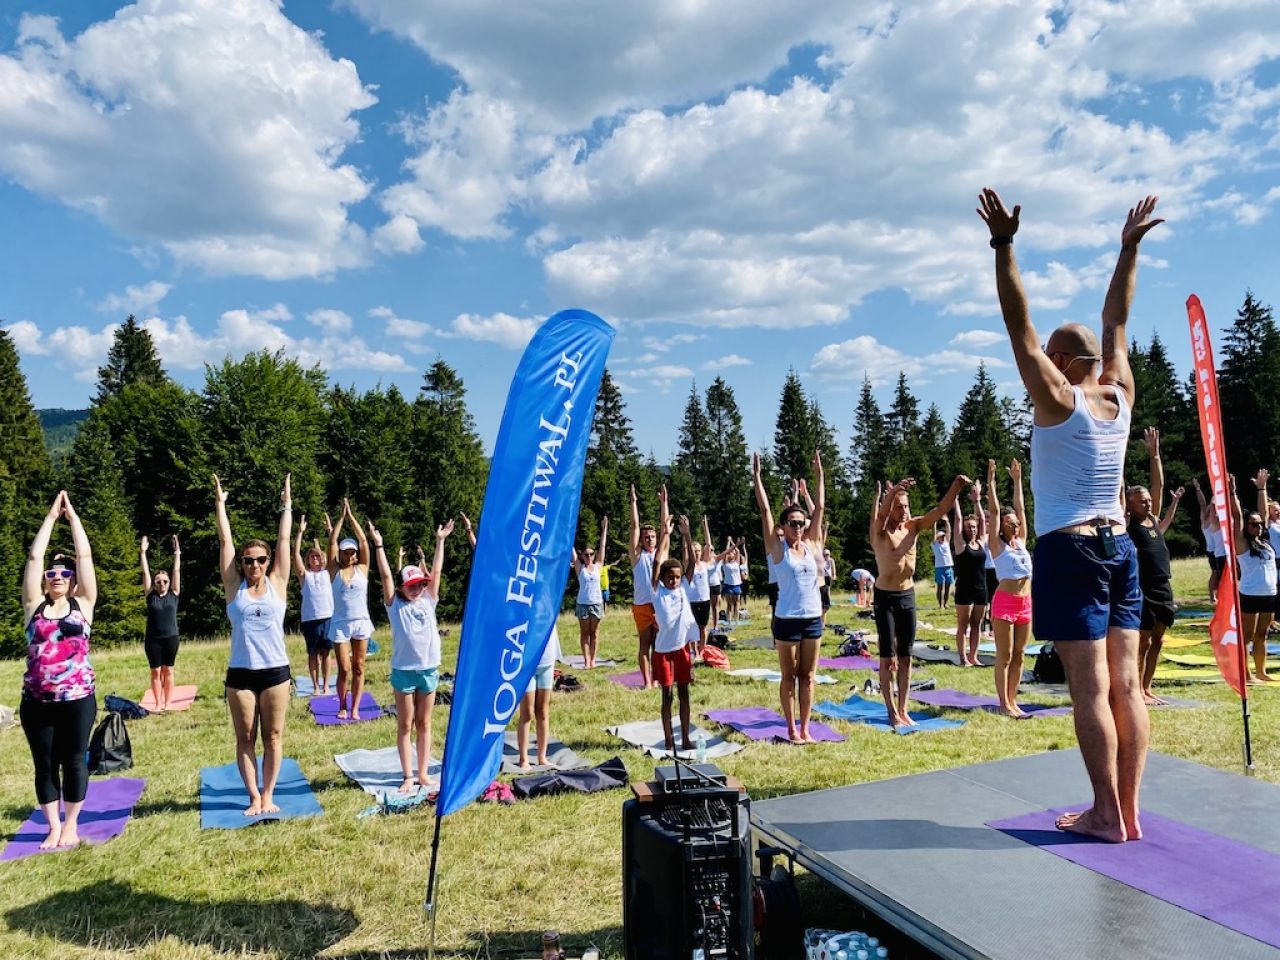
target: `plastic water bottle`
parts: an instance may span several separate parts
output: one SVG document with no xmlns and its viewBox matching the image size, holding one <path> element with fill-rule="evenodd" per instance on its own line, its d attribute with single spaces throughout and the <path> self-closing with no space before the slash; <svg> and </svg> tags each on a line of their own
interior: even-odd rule
<svg viewBox="0 0 1280 960">
<path fill-rule="evenodd" d="M 857 956 L 856 960 L 869 960 L 869 955 L 867 950 L 863 949 L 859 949 L 857 952 Z"/>
<path fill-rule="evenodd" d="M 866 946 L 869 952 L 874 956 L 874 951 L 881 945 L 877 937 L 868 937 L 866 941 Z"/>
<path fill-rule="evenodd" d="M 699 730 L 695 736 L 696 756 L 697 763 L 705 763 L 707 759 L 707 739 L 704 731 Z"/>
<path fill-rule="evenodd" d="M 887 948 L 883 947 L 879 947 L 876 951 L 876 956 L 877 960 L 886 960 L 889 954 Z"/>
</svg>

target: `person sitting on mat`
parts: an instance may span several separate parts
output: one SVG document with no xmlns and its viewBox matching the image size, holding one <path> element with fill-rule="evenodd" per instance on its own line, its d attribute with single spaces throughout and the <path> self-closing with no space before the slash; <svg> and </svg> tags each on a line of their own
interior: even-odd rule
<svg viewBox="0 0 1280 960">
<path fill-rule="evenodd" d="M 172 572 L 159 571 L 152 577 L 148 562 L 149 539 L 144 535 L 140 541 L 140 562 L 146 606 L 146 622 L 144 638 L 144 649 L 150 669 L 150 687 L 155 706 L 155 712 L 165 713 L 172 697 L 174 684 L 173 671 L 179 644 L 177 614 L 180 589 L 180 565 L 181 551 L 177 535 L 172 537 Z"/>
<path fill-rule="evenodd" d="M 989 227 L 998 299 L 1018 370 L 1032 401 L 1031 474 L 1037 540 L 1034 551 L 1033 630 L 1040 641 L 1052 641 L 1063 665 L 1072 699 L 1075 730 L 1094 796 L 1091 808 L 1058 817 L 1057 827 L 1114 842 L 1140 838 L 1139 791 L 1148 746 L 1149 719 L 1137 666 L 1141 604 L 1137 557 L 1124 523 L 1122 500 L 1125 458 L 1136 391 L 1128 354 L 1127 322 L 1136 286 L 1139 243 L 1161 220 L 1151 218 L 1158 199 L 1151 195 L 1130 210 L 1121 232 L 1121 247 L 1102 309 L 1102 337 L 1078 322 L 1061 325 L 1043 343 L 1033 325 L 1013 248 L 1021 207 L 1007 210 L 994 189 L 980 193 L 978 214 Z"/>
<path fill-rule="evenodd" d="M 538 663 L 534 676 L 530 681 L 520 702 L 517 723 L 518 766 L 523 770 L 530 769 L 528 753 L 530 724 L 536 719 L 536 765 L 548 766 L 547 752 L 551 737 L 549 729 L 549 708 L 554 685 L 555 664 L 560 654 L 560 645 L 557 628 L 553 625 L 550 635 Z"/>
<path fill-rule="evenodd" d="M 304 557 L 301 551 L 307 525 L 305 514 L 300 517 L 298 534 L 294 546 L 293 563 L 300 586 L 301 598 L 300 620 L 308 661 L 308 669 L 314 695 L 328 695 L 329 685 L 331 658 L 333 643 L 328 634 L 333 610 L 333 591 L 326 565 L 326 556 L 315 539 Z"/>
<path fill-rule="evenodd" d="M 681 583 L 684 570 L 692 567 L 693 561 L 687 518 L 681 517 L 685 562 L 669 558 L 672 523 L 665 484 L 659 491 L 660 517 L 651 585 L 657 630 L 654 648 L 653 675 L 662 692 L 662 721 L 666 748 L 674 754 L 677 750 L 672 725 L 673 685 L 678 695 L 682 738 L 680 749 L 692 750 L 689 687 L 693 682 L 692 658 L 689 645 L 697 639 L 697 625 L 686 593 Z"/>
<path fill-rule="evenodd" d="M 332 583 L 333 613 L 328 633 L 334 644 L 338 665 L 337 690 L 339 720 L 348 718 L 347 695 L 349 686 L 351 696 L 349 717 L 353 720 L 360 720 L 360 703 L 364 686 L 364 667 L 368 643 L 374 631 L 368 608 L 368 573 L 371 559 L 367 537 L 351 511 L 349 501 L 344 499 L 342 512 L 328 543 L 327 568 Z M 346 521 L 351 523 L 356 538 L 341 538 L 341 531 Z"/>
<path fill-rule="evenodd" d="M 217 475 L 213 475 L 216 523 L 219 541 L 219 566 L 231 629 L 229 662 L 225 680 L 225 692 L 236 738 L 236 763 L 250 801 L 244 812 L 245 817 L 280 811 L 272 799 L 282 763 L 282 739 L 289 701 L 290 667 L 284 640 L 284 621 L 291 562 L 290 541 L 292 522 L 290 477 L 287 473 L 283 485 L 274 565 L 268 545 L 260 539 L 247 540 L 237 555 L 227 512 L 227 496 Z M 256 743 L 259 730 L 262 738 L 262 784 L 259 788 Z"/>
<path fill-rule="evenodd" d="M 396 702 L 397 746 L 403 778 L 399 793 L 409 793 L 415 790 L 412 739 L 415 732 L 417 737 L 417 787 L 427 788 L 432 737 L 431 720 L 439 680 L 438 671 L 441 660 L 441 646 L 436 614 L 444 562 L 445 542 L 455 527 L 451 519 L 437 529 L 432 566 L 429 572 L 416 565 L 404 566 L 400 572 L 400 587 L 396 587 L 388 561 L 382 535 L 370 520 L 368 534 L 377 562 L 392 639 L 390 682 Z"/>
<path fill-rule="evenodd" d="M 810 499 L 804 479 L 798 482 L 798 492 L 782 510 L 776 525 L 763 478 L 760 458 L 757 453 L 753 458 L 753 484 L 767 560 L 773 564 L 778 588 L 778 599 L 770 626 L 781 673 L 780 700 L 790 742 L 814 743 L 810 728 L 814 676 L 823 629 L 820 583 L 823 545 L 822 535 L 825 510 L 825 479 L 820 457 L 815 453 L 813 463 L 816 497 Z M 801 497 L 812 507 L 808 510 L 797 501 Z M 772 535 L 780 527 L 783 533 L 781 540 Z"/>
<path fill-rule="evenodd" d="M 96 713 L 95 673 L 89 658 L 91 627 L 97 595 L 96 576 L 88 537 L 65 491 L 60 491 L 53 501 L 29 549 L 22 585 L 22 604 L 27 623 L 27 661 L 18 713 L 34 761 L 36 798 L 49 826 L 40 850 L 78 845 L 78 820 L 88 789 L 87 751 Z M 76 556 L 74 560 L 57 553 L 46 570 L 45 557 L 53 529 L 59 518 L 64 516 L 70 527 Z"/>
<path fill-rule="evenodd" d="M 878 574 L 873 592 L 873 605 L 879 652 L 879 680 L 891 726 L 914 725 L 907 708 L 911 669 L 911 650 L 916 634 L 916 611 L 914 585 L 917 545 L 921 531 L 930 530 L 952 507 L 961 490 L 971 482 L 966 476 L 957 475 L 940 503 L 925 515 L 914 518 L 910 515 L 909 491 L 916 483 L 910 476 L 893 485 L 877 483 L 875 507 L 872 512 L 869 533 L 875 556 Z M 895 702 L 894 693 L 895 662 L 898 688 Z"/>
</svg>

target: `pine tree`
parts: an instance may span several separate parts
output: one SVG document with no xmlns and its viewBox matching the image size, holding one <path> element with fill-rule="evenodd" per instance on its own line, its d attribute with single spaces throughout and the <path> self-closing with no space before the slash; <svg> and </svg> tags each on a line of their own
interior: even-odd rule
<svg viewBox="0 0 1280 960">
<path fill-rule="evenodd" d="M 83 525 L 91 546 L 98 591 L 93 620 L 93 643 L 98 646 L 110 646 L 136 642 L 142 635 L 145 625 L 145 612 L 137 562 L 138 540 L 128 516 L 121 475 L 106 426 L 101 417 L 91 414 L 82 427 L 65 468 L 64 485 Z M 65 525 L 60 525 L 56 534 L 61 550 L 71 552 L 73 548 Z"/>
<path fill-rule="evenodd" d="M 96 402 L 100 403 L 119 393 L 127 386 L 137 383 L 161 384 L 168 380 L 149 332 L 138 323 L 133 315 L 129 315 L 124 324 L 116 329 L 105 365 L 99 368 Z"/>
<path fill-rule="evenodd" d="M 579 522 L 579 544 L 593 542 L 598 538 L 600 517 L 610 517 L 610 547 L 605 558 L 609 562 L 618 559 L 627 544 L 629 512 L 629 485 L 639 480 L 642 467 L 623 397 L 607 368 L 603 373 L 597 397 L 585 466 Z M 614 569 L 612 576 L 618 577 L 617 584 L 629 583 L 630 571 L 623 572 L 624 562 Z"/>
<path fill-rule="evenodd" d="M 887 478 L 890 432 L 875 396 L 869 376 L 864 379 L 855 412 L 849 459 L 850 473 L 855 483 L 855 489 L 861 495 L 867 487 L 874 488 L 875 483 Z"/>
<path fill-rule="evenodd" d="M 917 437 L 919 425 L 919 403 L 908 387 L 907 377 L 904 371 L 900 371 L 893 402 L 885 419 L 890 434 L 897 443 L 902 444 Z"/>
<path fill-rule="evenodd" d="M 1273 467 L 1280 456 L 1280 336 L 1270 306 L 1261 305 L 1248 291 L 1233 324 L 1225 336 L 1219 375 L 1219 396 L 1227 451 L 1231 470 L 1242 493 L 1249 488 L 1249 478 L 1261 467 Z"/>
<path fill-rule="evenodd" d="M 995 459 L 998 463 L 1006 463 L 1016 451 L 994 384 L 985 369 L 985 364 L 980 364 L 973 384 L 961 404 L 951 436 L 952 460 L 955 472 L 974 478 L 985 477 L 988 459 Z"/>
<path fill-rule="evenodd" d="M 712 444 L 702 488 L 708 522 L 713 536 L 722 544 L 727 536 L 758 537 L 758 523 L 751 485 L 750 460 L 741 415 L 733 389 L 718 376 L 706 390 L 706 412 Z"/>
<path fill-rule="evenodd" d="M 671 474 L 669 492 L 672 496 L 672 508 L 675 513 L 688 515 L 694 525 L 705 511 L 705 485 L 708 478 L 713 444 L 710 425 L 695 383 L 690 388 L 679 433 L 679 442 Z"/>
<path fill-rule="evenodd" d="M 784 382 L 775 427 L 772 457 L 775 467 L 785 479 L 804 477 L 808 475 L 812 456 L 817 444 L 813 412 L 796 370 L 790 369 Z"/>
<path fill-rule="evenodd" d="M 28 529 L 23 517 L 16 483 L 8 473 L 7 466 L 0 461 L 0 658 L 15 658 L 23 654 L 26 647 L 23 628 L 23 612 L 20 601 L 21 593 L 20 586 L 25 562 L 26 546 L 23 539 L 34 534 L 35 527 Z"/>
</svg>

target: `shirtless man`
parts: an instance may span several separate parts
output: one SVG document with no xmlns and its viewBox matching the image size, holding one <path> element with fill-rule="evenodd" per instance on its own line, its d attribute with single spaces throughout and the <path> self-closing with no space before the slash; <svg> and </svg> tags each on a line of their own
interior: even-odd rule
<svg viewBox="0 0 1280 960">
<path fill-rule="evenodd" d="M 971 482 L 961 475 L 956 477 L 939 505 L 921 517 L 911 518 L 908 492 L 915 484 L 914 478 L 906 478 L 895 484 L 877 484 L 876 495 L 877 508 L 872 514 L 869 531 L 877 566 L 873 603 L 879 650 L 879 680 L 891 725 L 914 725 L 907 710 L 911 665 L 911 650 L 916 633 L 914 580 L 918 539 L 920 532 L 930 530 L 950 510 L 961 490 Z M 896 702 L 893 695 L 893 681 L 895 661 L 898 688 Z"/>
<path fill-rule="evenodd" d="M 1008 211 L 997 194 L 989 188 L 982 191 L 978 213 L 990 230 L 999 302 L 1017 366 L 1034 407 L 1031 455 L 1036 535 L 1032 594 L 1034 631 L 1038 639 L 1053 641 L 1062 661 L 1072 697 L 1075 731 L 1093 791 L 1093 805 L 1083 812 L 1065 814 L 1057 820 L 1057 827 L 1115 842 L 1140 838 L 1139 791 L 1149 738 L 1149 720 L 1138 671 L 1138 645 L 1142 600 L 1135 547 L 1124 525 L 1120 498 L 1135 389 L 1128 357 L 1127 320 L 1136 286 L 1138 247 L 1144 236 L 1162 220 L 1152 218 L 1157 198 L 1149 196 L 1130 211 L 1121 234 L 1121 248 L 1102 310 L 1102 341 L 1083 324 L 1067 323 L 1055 330 L 1043 347 L 1031 319 L 1012 244 L 1019 227 L 1020 206 Z"/>
<path fill-rule="evenodd" d="M 652 656 L 658 628 L 654 605 L 653 569 L 658 537 L 657 530 L 652 525 L 640 523 L 636 490 L 633 484 L 630 489 L 630 516 L 629 555 L 633 570 L 633 596 L 632 611 L 638 638 L 638 665 L 644 689 L 657 686 L 652 674 Z"/>
</svg>

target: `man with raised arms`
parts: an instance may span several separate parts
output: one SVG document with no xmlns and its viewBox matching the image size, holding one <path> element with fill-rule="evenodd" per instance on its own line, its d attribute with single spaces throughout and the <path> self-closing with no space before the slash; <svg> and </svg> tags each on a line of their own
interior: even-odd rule
<svg viewBox="0 0 1280 960">
<path fill-rule="evenodd" d="M 1135 391 L 1128 358 L 1126 325 L 1136 285 L 1138 247 L 1145 234 L 1162 221 L 1151 217 L 1158 199 L 1150 195 L 1130 211 L 1122 231 L 1120 255 L 1102 308 L 1102 341 L 1085 325 L 1068 322 L 1054 331 L 1043 348 L 1031 320 L 1013 248 L 1021 207 L 1008 211 L 993 189 L 982 191 L 978 213 L 990 229 L 999 302 L 1020 375 L 1034 405 L 1031 457 L 1037 541 L 1034 554 L 1033 627 L 1038 640 L 1053 641 L 1062 661 L 1072 697 L 1075 731 L 1094 794 L 1091 808 L 1059 817 L 1057 827 L 1114 842 L 1140 838 L 1139 791 L 1149 736 L 1149 723 L 1137 665 L 1142 603 L 1136 549 L 1125 527 L 1120 494 Z"/>
<path fill-rule="evenodd" d="M 892 726 L 913 725 L 907 709 L 911 667 L 911 650 L 916 634 L 916 615 L 914 584 L 918 538 L 922 531 L 929 531 L 951 508 L 961 490 L 971 482 L 959 474 L 938 506 L 921 517 L 911 517 L 908 492 L 915 484 L 914 478 L 906 478 L 895 484 L 876 484 L 876 509 L 872 513 L 869 532 L 877 567 L 877 576 L 873 592 L 873 605 L 879 652 L 879 682 Z M 893 694 L 895 660 L 898 687 L 896 701 Z"/>
<path fill-rule="evenodd" d="M 655 551 L 658 539 L 657 530 L 650 524 L 641 525 L 636 491 L 633 484 L 630 489 L 630 516 L 629 555 L 633 570 L 633 594 L 632 611 L 638 638 L 638 665 L 645 690 L 655 685 L 652 669 L 653 650 L 658 631 L 658 624 L 655 616 L 653 579 Z"/>
</svg>

